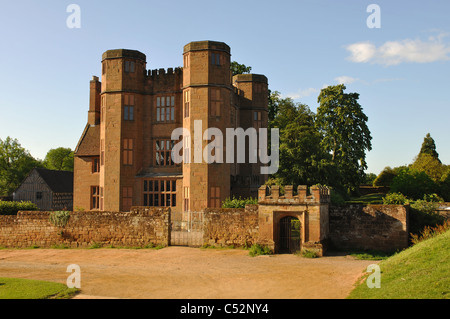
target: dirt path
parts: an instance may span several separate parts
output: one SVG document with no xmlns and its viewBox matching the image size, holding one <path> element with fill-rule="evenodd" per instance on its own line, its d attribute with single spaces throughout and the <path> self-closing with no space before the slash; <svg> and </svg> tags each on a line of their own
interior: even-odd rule
<svg viewBox="0 0 450 319">
<path fill-rule="evenodd" d="M 334 299 L 345 298 L 352 289 L 353 284 L 373 261 L 362 261 L 343 256 L 309 259 L 291 255 L 282 255 L 249 257 L 246 250 L 222 250 L 179 247 L 170 247 L 159 250 L 96 249 L 70 249 L 0 250 L 0 277 L 12 277 L 45 280 L 65 283 L 69 275 L 66 271 L 68 264 L 78 264 L 81 269 L 81 293 L 76 298 L 189 299 L 290 299 L 329 298 Z"/>
</svg>

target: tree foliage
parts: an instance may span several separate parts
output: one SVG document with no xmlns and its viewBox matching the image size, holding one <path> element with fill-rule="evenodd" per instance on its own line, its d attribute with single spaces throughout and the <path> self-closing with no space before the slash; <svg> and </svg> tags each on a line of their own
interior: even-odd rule
<svg viewBox="0 0 450 319">
<path fill-rule="evenodd" d="M 432 157 L 440 162 L 439 157 L 439 155 L 436 150 L 436 145 L 434 140 L 431 136 L 430 133 L 428 133 L 425 138 L 420 150 L 419 156 L 425 154 L 426 154 Z"/>
<path fill-rule="evenodd" d="M 373 173 L 366 173 L 365 178 L 363 184 L 366 185 L 373 185 L 373 184 L 377 177 L 377 175 Z"/>
<path fill-rule="evenodd" d="M 323 136 L 321 144 L 326 151 L 330 153 L 332 157 L 332 161 L 338 169 L 342 185 L 351 192 L 357 191 L 358 186 L 364 181 L 365 173 L 363 172 L 367 169 L 366 156 L 366 151 L 371 151 L 371 134 L 367 125 L 368 117 L 365 115 L 361 106 L 358 102 L 359 97 L 359 93 L 345 93 L 346 86 L 342 84 L 334 86 L 329 86 L 321 90 L 318 100 L 319 106 L 317 110 L 316 123 L 318 129 Z"/>
<path fill-rule="evenodd" d="M 425 172 L 421 172 L 415 169 L 409 168 L 403 168 L 399 173 L 393 180 L 391 185 L 390 192 L 397 193 L 401 193 L 406 196 L 415 200 L 421 199 L 427 194 L 439 193 L 439 185 L 434 182 Z"/>
<path fill-rule="evenodd" d="M 28 151 L 21 146 L 17 139 L 12 139 L 11 137 L 7 137 L 4 141 L 0 138 L 0 195 L 11 195 L 33 168 L 42 166 L 41 162 L 33 158 Z"/>
<path fill-rule="evenodd" d="M 272 92 L 269 88 L 268 93 L 268 112 L 269 128 L 271 128 L 271 126 L 274 120 L 278 113 L 279 109 L 279 102 L 281 98 L 281 96 L 280 92 L 276 91 Z"/>
<path fill-rule="evenodd" d="M 398 174 L 395 170 L 390 167 L 385 167 L 381 173 L 380 171 L 380 173 L 373 182 L 373 186 L 390 186 L 392 182 L 392 181 L 397 175 Z"/>
<path fill-rule="evenodd" d="M 420 153 L 415 160 L 411 166 L 412 168 L 425 173 L 436 182 L 440 181 L 446 169 L 445 165 L 442 164 L 439 159 L 436 158 L 428 153 Z"/>
<path fill-rule="evenodd" d="M 234 75 L 243 74 L 247 74 L 251 72 L 252 68 L 251 66 L 247 66 L 243 64 L 239 64 L 238 62 L 234 61 L 232 61 L 230 65 L 230 68 L 234 77 Z"/>
<path fill-rule="evenodd" d="M 277 107 L 277 112 L 270 124 L 270 128 L 279 128 L 280 132 L 280 165 L 277 173 L 271 180 L 276 180 L 278 184 L 291 185 L 313 185 L 317 183 L 326 184 L 330 185 L 330 176 L 333 176 L 332 172 L 331 157 L 321 148 L 321 136 L 315 125 L 315 115 L 306 105 L 294 102 L 291 98 L 280 98 L 279 93 L 272 94 L 273 102 Z"/>
<path fill-rule="evenodd" d="M 74 167 L 74 152 L 69 148 L 60 147 L 58 148 L 49 150 L 47 153 L 43 163 L 45 168 L 53 170 L 73 171 Z"/>
<path fill-rule="evenodd" d="M 446 166 L 446 171 L 441 178 L 440 183 L 439 181 L 440 189 L 440 193 L 444 200 L 448 202 L 450 202 L 450 166 Z"/>
</svg>

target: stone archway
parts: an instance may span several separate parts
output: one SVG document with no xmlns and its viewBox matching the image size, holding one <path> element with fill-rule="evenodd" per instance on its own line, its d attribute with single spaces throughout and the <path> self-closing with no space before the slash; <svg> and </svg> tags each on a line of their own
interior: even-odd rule
<svg viewBox="0 0 450 319">
<path fill-rule="evenodd" d="M 287 216 L 280 219 L 279 226 L 279 253 L 295 253 L 301 249 L 301 223 L 299 219 L 291 216 Z"/>
<path fill-rule="evenodd" d="M 268 193 L 266 186 L 260 187 L 258 194 L 258 210 L 259 230 L 258 243 L 262 245 L 266 245 L 276 253 L 281 252 L 280 239 L 280 221 L 286 217 L 297 218 L 300 222 L 300 250 L 308 249 L 314 251 L 321 257 L 324 252 L 324 244 L 328 238 L 329 228 L 329 214 L 330 192 L 329 188 L 314 186 L 310 188 L 310 195 L 307 195 L 307 186 L 298 186 L 297 191 L 297 195 L 294 196 L 292 186 L 286 185 L 284 196 L 280 196 L 280 190 L 278 186 L 272 186 Z"/>
</svg>

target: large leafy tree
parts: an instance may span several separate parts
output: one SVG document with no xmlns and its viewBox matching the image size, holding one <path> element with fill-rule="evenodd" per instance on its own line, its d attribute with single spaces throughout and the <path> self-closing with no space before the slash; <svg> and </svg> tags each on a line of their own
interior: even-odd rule
<svg viewBox="0 0 450 319">
<path fill-rule="evenodd" d="M 278 113 L 279 109 L 279 105 L 281 97 L 281 96 L 280 92 L 276 91 L 272 92 L 269 88 L 268 93 L 268 112 L 269 128 L 271 128 L 271 126 L 274 120 Z"/>
<path fill-rule="evenodd" d="M 279 94 L 276 93 L 272 95 L 273 103 L 277 105 L 277 112 L 273 120 L 270 121 L 270 127 L 280 129 L 280 164 L 278 172 L 272 178 L 276 179 L 279 184 L 288 185 L 311 185 L 319 183 L 330 185 L 333 175 L 330 164 L 330 156 L 322 148 L 320 144 L 321 137 L 314 123 L 314 113 L 305 104 L 295 103 L 291 98 L 280 98 Z"/>
<path fill-rule="evenodd" d="M 30 153 L 21 146 L 17 139 L 13 139 L 8 137 L 4 140 L 0 139 L 0 195 L 6 196 L 12 194 L 32 169 L 36 167 L 41 167 L 42 163 L 31 156 Z"/>
<path fill-rule="evenodd" d="M 367 169 L 366 156 L 366 151 L 371 151 L 371 134 L 367 125 L 368 117 L 365 115 L 361 106 L 358 102 L 359 97 L 359 93 L 345 93 L 346 86 L 342 84 L 334 86 L 329 86 L 321 90 L 318 100 L 319 106 L 317 110 L 316 125 L 323 136 L 321 144 L 325 150 L 331 154 L 332 161 L 339 173 L 341 180 L 341 185 L 349 192 L 355 192 L 364 180 L 365 175 L 364 171 Z"/>
<path fill-rule="evenodd" d="M 425 172 L 428 176 L 436 182 L 439 182 L 446 170 L 446 166 L 441 163 L 438 159 L 428 153 L 420 153 L 417 157 L 411 166 L 411 168 L 415 169 L 421 172 Z"/>
<path fill-rule="evenodd" d="M 56 170 L 73 171 L 74 167 L 74 152 L 69 148 L 60 147 L 58 148 L 49 150 L 46 155 L 44 162 L 44 166 L 49 169 Z"/>
</svg>

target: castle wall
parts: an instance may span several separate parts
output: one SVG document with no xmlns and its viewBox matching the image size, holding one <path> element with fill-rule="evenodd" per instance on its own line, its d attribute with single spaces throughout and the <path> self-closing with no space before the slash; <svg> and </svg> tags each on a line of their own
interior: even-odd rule
<svg viewBox="0 0 450 319">
<path fill-rule="evenodd" d="M 333 246 L 339 249 L 358 249 L 371 250 L 390 251 L 390 252 L 408 247 L 408 240 L 409 236 L 408 225 L 409 221 L 408 214 L 408 206 L 394 205 L 374 205 L 352 204 L 354 205 L 330 206 L 329 211 L 329 215 L 330 239 Z"/>
<path fill-rule="evenodd" d="M 254 244 L 268 246 L 277 253 L 280 242 L 279 235 L 281 219 L 288 216 L 299 218 L 301 226 L 301 249 L 315 250 L 319 255 L 324 255 L 329 248 L 344 250 L 370 249 L 390 252 L 408 247 L 408 207 L 395 205 L 350 205 L 336 206 L 304 204 L 300 205 L 289 205 L 287 198 L 280 198 L 286 203 L 278 205 L 249 205 L 244 209 L 207 208 L 196 214 L 196 231 L 203 232 L 203 244 L 214 246 L 225 246 L 248 247 Z M 68 224 L 63 228 L 52 225 L 49 220 L 50 212 L 20 212 L 15 216 L 0 216 L 0 247 L 13 248 L 25 248 L 35 245 L 43 248 L 64 245 L 71 247 L 87 247 L 95 243 L 105 246 L 128 247 L 142 247 L 150 244 L 159 245 L 169 245 L 173 227 L 172 212 L 170 208 L 133 207 L 130 213 L 87 211 L 89 212 L 71 212 Z M 323 221 L 325 211 L 329 211 L 329 221 Z"/>
<path fill-rule="evenodd" d="M 138 208 L 129 213 L 107 212 L 70 212 L 70 219 L 64 228 L 54 226 L 49 220 L 50 212 L 20 212 L 14 216 L 6 216 L 0 215 L 0 246 L 7 248 L 26 248 L 37 245 L 41 248 L 49 248 L 64 245 L 71 248 L 86 247 L 95 244 L 107 246 L 111 245 L 117 247 L 143 247 L 150 244 L 167 246 L 169 242 L 169 228 L 170 210 L 166 208 Z"/>
<path fill-rule="evenodd" d="M 205 244 L 213 246 L 224 246 L 249 247 L 258 242 L 259 232 L 258 205 L 249 205 L 245 208 L 237 208 L 219 209 L 209 208 L 204 210 L 204 219 L 203 240 Z"/>
</svg>

